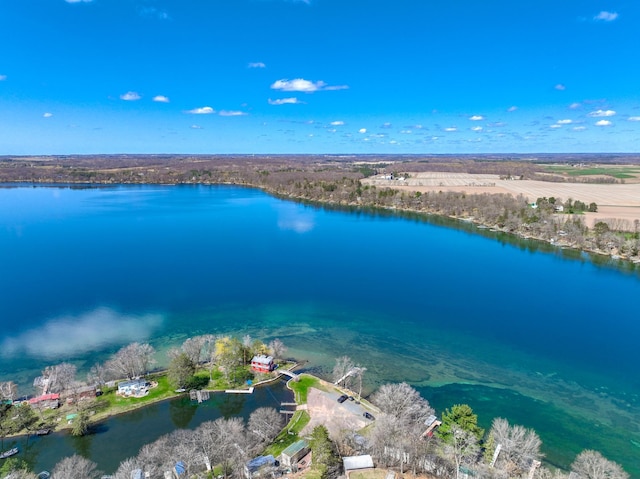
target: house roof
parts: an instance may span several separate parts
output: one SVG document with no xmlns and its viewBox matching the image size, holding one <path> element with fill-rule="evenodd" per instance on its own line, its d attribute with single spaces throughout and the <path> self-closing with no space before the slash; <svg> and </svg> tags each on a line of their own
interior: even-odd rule
<svg viewBox="0 0 640 479">
<path fill-rule="evenodd" d="M 247 462 L 247 469 L 251 472 L 255 471 L 266 465 L 275 465 L 275 459 L 273 455 L 268 455 L 266 456 L 259 456 Z"/>
<path fill-rule="evenodd" d="M 124 381 L 118 383 L 118 388 L 135 387 L 137 387 L 142 386 L 146 384 L 146 380 L 140 379 L 136 380 Z"/>
<path fill-rule="evenodd" d="M 358 469 L 373 468 L 374 466 L 373 461 L 370 455 L 361 455 L 359 456 L 343 457 L 343 463 L 345 471 L 348 471 Z"/>
<path fill-rule="evenodd" d="M 252 363 L 256 363 L 268 365 L 272 363 L 273 363 L 273 356 L 257 355 L 253 357 L 252 362 Z"/>
<path fill-rule="evenodd" d="M 60 396 L 58 393 L 53 393 L 44 395 L 29 399 L 29 403 L 31 404 L 35 404 L 39 402 L 46 401 L 59 400 Z"/>
<path fill-rule="evenodd" d="M 293 456 L 300 451 L 308 446 L 307 442 L 304 440 L 300 440 L 296 442 L 287 447 L 286 449 L 282 451 L 282 454 L 291 457 Z"/>
</svg>

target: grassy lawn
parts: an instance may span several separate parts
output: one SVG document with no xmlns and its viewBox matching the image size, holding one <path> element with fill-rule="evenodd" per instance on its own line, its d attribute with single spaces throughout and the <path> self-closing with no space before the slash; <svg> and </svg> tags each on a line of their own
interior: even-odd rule
<svg viewBox="0 0 640 479">
<path fill-rule="evenodd" d="M 156 381 L 158 386 L 150 390 L 147 396 L 139 398 L 127 398 L 116 395 L 116 389 L 108 390 L 101 396 L 97 398 L 97 402 L 102 406 L 103 411 L 92 417 L 92 421 L 99 420 L 111 415 L 129 411 L 151 403 L 174 397 L 178 395 L 169 384 L 166 376 L 151 376 L 148 381 Z"/>
<path fill-rule="evenodd" d="M 305 411 L 297 411 L 293 415 L 288 425 L 283 429 L 270 446 L 267 447 L 263 454 L 267 455 L 271 454 L 275 457 L 279 456 L 285 448 L 299 440 L 299 432 L 310 422 L 310 415 Z"/>
<path fill-rule="evenodd" d="M 307 401 L 308 388 L 313 387 L 317 389 L 326 390 L 326 389 L 317 378 L 304 374 L 302 374 L 299 381 L 293 381 L 289 382 L 289 387 L 293 390 L 295 395 L 295 399 L 298 404 L 305 404 Z"/>
<path fill-rule="evenodd" d="M 358 471 L 354 471 L 349 474 L 349 479 L 385 479 L 387 472 L 386 470 L 372 469 L 373 470 Z"/>
<path fill-rule="evenodd" d="M 618 179 L 625 179 L 640 177 L 640 169 L 637 167 L 633 167 L 623 166 L 579 168 L 560 166 L 549 166 L 545 169 L 550 172 L 572 176 L 579 176 L 602 175 L 611 176 Z"/>
</svg>

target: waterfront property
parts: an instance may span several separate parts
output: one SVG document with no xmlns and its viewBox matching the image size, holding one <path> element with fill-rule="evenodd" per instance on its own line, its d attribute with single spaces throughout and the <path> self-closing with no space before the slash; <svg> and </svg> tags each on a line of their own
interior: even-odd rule
<svg viewBox="0 0 640 479">
<path fill-rule="evenodd" d="M 33 407 L 41 409 L 57 409 L 60 405 L 60 394 L 56 393 L 51 393 L 32 398 L 28 400 L 29 404 Z"/>
<path fill-rule="evenodd" d="M 277 465 L 277 462 L 272 454 L 266 456 L 259 456 L 247 462 L 244 468 L 244 474 L 247 479 L 251 479 L 255 477 L 258 477 L 265 471 L 269 468 Z"/>
<path fill-rule="evenodd" d="M 281 464 L 286 467 L 293 468 L 297 467 L 298 463 L 310 450 L 307 441 L 303 440 L 299 440 L 286 448 L 281 454 Z"/>
<path fill-rule="evenodd" d="M 142 397 L 148 394 L 150 385 L 147 381 L 142 379 L 125 381 L 118 383 L 118 389 L 117 394 L 127 397 Z"/>
<path fill-rule="evenodd" d="M 262 373 L 268 373 L 274 370 L 276 365 L 272 356 L 261 355 L 257 355 L 252 358 L 251 363 L 251 370 Z"/>
</svg>

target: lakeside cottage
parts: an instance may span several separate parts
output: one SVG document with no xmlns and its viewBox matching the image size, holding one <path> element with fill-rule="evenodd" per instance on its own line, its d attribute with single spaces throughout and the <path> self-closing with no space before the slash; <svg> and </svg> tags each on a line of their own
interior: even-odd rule
<svg viewBox="0 0 640 479">
<path fill-rule="evenodd" d="M 35 397 L 28 400 L 29 404 L 33 407 L 36 407 L 42 409 L 57 409 L 60 405 L 60 394 L 56 393 L 52 393 Z"/>
<path fill-rule="evenodd" d="M 136 397 L 140 397 L 144 396 L 148 394 L 150 385 L 147 381 L 142 379 L 137 380 L 123 381 L 118 383 L 118 389 L 117 394 L 127 397 L 130 396 Z"/>
<path fill-rule="evenodd" d="M 261 355 L 257 355 L 252 358 L 251 363 L 251 369 L 257 372 L 266 373 L 270 372 L 274 370 L 276 366 L 274 362 L 274 358 L 271 356 Z"/>
<path fill-rule="evenodd" d="M 310 450 L 308 443 L 304 440 L 300 440 L 288 446 L 280 455 L 282 465 L 289 468 L 293 468 L 297 467 L 298 463 L 302 458 L 306 456 Z"/>
</svg>

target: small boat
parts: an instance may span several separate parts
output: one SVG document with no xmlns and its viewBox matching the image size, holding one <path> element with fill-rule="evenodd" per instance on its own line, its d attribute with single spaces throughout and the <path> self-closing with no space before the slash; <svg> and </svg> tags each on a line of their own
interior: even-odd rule
<svg viewBox="0 0 640 479">
<path fill-rule="evenodd" d="M 51 474 L 47 471 L 42 471 L 37 476 L 36 475 L 37 479 L 49 479 L 51 478 Z"/>
<path fill-rule="evenodd" d="M 43 428 L 45 429 L 40 429 L 35 432 L 35 433 L 37 436 L 41 436 L 48 435 L 52 430 L 49 428 Z"/>
<path fill-rule="evenodd" d="M 20 450 L 16 447 L 13 448 L 8 450 L 1 453 L 0 454 L 0 459 L 4 459 L 12 456 L 18 453 L 19 451 Z"/>
</svg>

